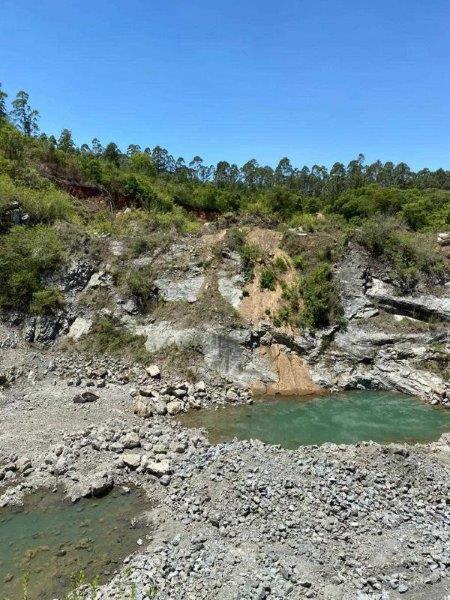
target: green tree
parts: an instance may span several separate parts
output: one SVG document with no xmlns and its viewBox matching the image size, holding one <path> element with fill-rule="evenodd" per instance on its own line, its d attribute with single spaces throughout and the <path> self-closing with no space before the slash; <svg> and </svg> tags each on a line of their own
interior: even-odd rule
<svg viewBox="0 0 450 600">
<path fill-rule="evenodd" d="M 102 145 L 100 141 L 96 138 L 94 138 L 91 143 L 92 145 L 92 153 L 96 156 L 100 156 L 103 154 L 104 150 Z"/>
<path fill-rule="evenodd" d="M 168 151 L 160 146 L 156 146 L 152 151 L 152 160 L 158 173 L 167 172 L 173 172 L 175 168 L 175 161 L 172 155 L 170 155 Z"/>
<path fill-rule="evenodd" d="M 288 157 L 283 157 L 279 162 L 275 170 L 275 179 L 278 184 L 284 184 L 290 181 L 294 173 L 294 170 Z"/>
<path fill-rule="evenodd" d="M 15 122 L 25 135 L 30 136 L 36 134 L 39 130 L 38 121 L 39 117 L 39 113 L 36 109 L 32 109 L 29 103 L 29 94 L 22 90 L 17 93 L 15 100 L 12 103 L 13 108 L 11 114 Z"/>
<path fill-rule="evenodd" d="M 59 139 L 57 144 L 59 149 L 66 152 L 73 152 L 75 149 L 75 145 L 73 140 L 71 131 L 65 127 L 61 132 Z"/>
<path fill-rule="evenodd" d="M 1 89 L 2 85 L 0 82 L 0 120 L 4 120 L 7 118 L 6 99 L 8 95 L 8 94 Z"/>
<path fill-rule="evenodd" d="M 234 164 L 230 165 L 227 161 L 220 161 L 217 165 L 215 170 L 214 177 L 214 183 L 219 186 L 234 184 L 238 181 L 240 172 L 238 167 Z"/>
<path fill-rule="evenodd" d="M 127 149 L 127 155 L 130 157 L 137 153 L 141 153 L 141 149 L 140 145 L 136 144 L 130 144 Z"/>
<path fill-rule="evenodd" d="M 121 154 L 118 146 L 114 142 L 110 142 L 106 147 L 103 153 L 103 158 L 108 161 L 119 167 Z"/>
</svg>

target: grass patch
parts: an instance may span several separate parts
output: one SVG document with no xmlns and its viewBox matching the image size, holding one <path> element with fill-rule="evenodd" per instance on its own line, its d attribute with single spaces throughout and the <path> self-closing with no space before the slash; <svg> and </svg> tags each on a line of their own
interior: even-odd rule
<svg viewBox="0 0 450 600">
<path fill-rule="evenodd" d="M 30 216 L 31 222 L 36 223 L 51 223 L 63 219 L 70 220 L 75 216 L 76 212 L 72 200 L 69 195 L 57 189 L 46 180 L 42 179 L 41 187 L 35 188 L 17 184 L 7 175 L 0 175 L 0 212 L 14 202 L 18 202 L 21 208 Z"/>
<path fill-rule="evenodd" d="M 38 315 L 54 313 L 64 307 L 64 298 L 62 293 L 58 290 L 51 288 L 47 288 L 42 290 L 34 292 L 32 298 L 29 309 L 30 309 L 30 313 Z"/>
<path fill-rule="evenodd" d="M 147 364 L 150 360 L 151 356 L 145 347 L 145 337 L 136 335 L 127 330 L 120 322 L 119 320 L 111 316 L 107 316 L 97 321 L 93 326 L 90 332 L 81 343 L 83 348 L 91 354 L 105 354 L 114 355 L 131 359 L 140 363 Z"/>
<path fill-rule="evenodd" d="M 151 265 L 148 265 L 129 270 L 121 269 L 115 275 L 116 283 L 129 294 L 132 296 L 141 312 L 147 312 L 156 301 L 157 297 L 155 291 L 155 273 Z"/>
<path fill-rule="evenodd" d="M 165 347 L 161 350 L 151 354 L 151 359 L 153 363 L 164 364 L 166 369 L 173 372 L 176 372 L 178 376 L 182 375 L 186 379 L 193 382 L 198 379 L 197 374 L 199 367 L 203 365 L 203 354 L 200 336 L 199 339 L 193 339 L 187 343 L 179 346 L 175 344 L 170 345 Z"/>
<path fill-rule="evenodd" d="M 4 308 L 20 309 L 28 311 L 32 306 L 34 310 L 48 310 L 59 305 L 58 294 L 52 291 L 44 282 L 44 277 L 54 271 L 59 265 L 63 251 L 61 242 L 55 229 L 42 225 L 29 228 L 21 226 L 15 226 L 6 234 L 0 238 L 0 306 Z"/>
</svg>

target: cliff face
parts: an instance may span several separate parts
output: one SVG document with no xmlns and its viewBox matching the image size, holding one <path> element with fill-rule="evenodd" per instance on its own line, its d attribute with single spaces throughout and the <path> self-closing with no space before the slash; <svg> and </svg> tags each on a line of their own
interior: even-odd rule
<svg viewBox="0 0 450 600">
<path fill-rule="evenodd" d="M 316 330 L 277 321 L 275 315 L 286 294 L 300 276 L 284 247 L 282 233 L 261 227 L 245 227 L 247 246 L 234 248 L 230 240 L 230 228 L 207 223 L 199 235 L 170 236 L 136 254 L 129 251 L 129 240 L 107 237 L 100 240 L 101 250 L 94 256 L 72 256 L 55 281 L 65 300 L 65 308 L 53 314 L 30 317 L 6 312 L 2 317 L 29 342 L 55 344 L 60 348 L 88 348 L 98 334 L 98 323 L 108 319 L 130 344 L 139 340 L 145 353 L 170 369 L 188 370 L 195 377 L 222 380 L 266 394 L 310 394 L 329 389 L 391 389 L 421 396 L 434 403 L 449 403 L 448 361 L 450 306 L 450 285 L 420 285 L 417 291 L 404 294 L 396 287 L 384 265 L 373 260 L 362 247 L 350 242 L 333 267 L 333 276 L 343 317 L 338 323 Z M 316 233 L 295 232 L 305 247 L 317 245 Z M 276 280 L 262 283 L 268 265 L 277 265 Z M 122 283 L 130 275 L 140 277 L 135 289 Z M 249 273 L 248 248 L 257 254 Z M 296 310 L 302 311 L 302 298 Z"/>
</svg>

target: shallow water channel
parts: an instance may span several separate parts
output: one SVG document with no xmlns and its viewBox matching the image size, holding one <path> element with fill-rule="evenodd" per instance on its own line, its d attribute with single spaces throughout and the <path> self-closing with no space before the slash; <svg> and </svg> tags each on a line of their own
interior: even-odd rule
<svg viewBox="0 0 450 600">
<path fill-rule="evenodd" d="M 0 599 L 21 600 L 24 596 L 24 577 L 28 579 L 28 600 L 44 600 L 63 597 L 72 588 L 74 579 L 81 571 L 85 572 L 86 580 L 91 581 L 93 577 L 100 576 L 100 582 L 105 582 L 122 563 L 123 559 L 137 549 L 137 540 L 145 535 L 146 531 L 140 519 L 136 519 L 150 504 L 137 490 L 124 493 L 119 488 L 103 498 L 82 500 L 75 504 L 64 498 L 61 493 L 53 493 L 46 489 L 26 496 L 24 506 L 20 508 L 0 508 Z"/>
<path fill-rule="evenodd" d="M 390 392 L 368 391 L 354 391 L 342 393 L 298 398 L 294 397 L 277 397 L 258 400 L 250 405 L 229 405 L 215 409 L 193 410 L 178 418 L 187 427 L 203 427 L 207 429 L 211 443 L 228 441 L 234 438 L 243 439 L 255 438 L 271 444 L 279 444 L 283 447 L 292 449 L 302 445 L 318 445 L 328 442 L 347 444 L 370 440 L 381 443 L 396 442 L 426 442 L 438 439 L 443 432 L 450 431 L 450 410 L 433 406 L 416 398 Z"/>
</svg>

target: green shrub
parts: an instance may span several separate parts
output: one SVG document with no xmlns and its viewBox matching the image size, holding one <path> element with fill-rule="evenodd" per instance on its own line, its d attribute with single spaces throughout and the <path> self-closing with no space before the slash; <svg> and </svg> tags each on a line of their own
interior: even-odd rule
<svg viewBox="0 0 450 600">
<path fill-rule="evenodd" d="M 260 288 L 263 290 L 269 290 L 274 291 L 276 288 L 277 279 L 274 270 L 270 268 L 264 268 L 261 273 L 260 278 Z"/>
<path fill-rule="evenodd" d="M 261 248 L 256 244 L 244 244 L 240 250 L 240 254 L 243 261 L 244 278 L 247 282 L 252 280 L 254 273 L 254 268 L 257 262 L 261 260 L 263 256 L 263 252 Z"/>
<path fill-rule="evenodd" d="M 155 297 L 155 275 L 153 269 L 149 266 L 145 266 L 134 270 L 128 271 L 125 277 L 125 285 L 127 286 L 128 290 L 133 296 L 141 309 L 146 309 Z"/>
<path fill-rule="evenodd" d="M 374 257 L 385 261 L 391 270 L 391 275 L 393 279 L 405 293 L 413 290 L 421 276 L 432 280 L 437 283 L 443 283 L 449 270 L 441 254 L 433 249 L 433 245 L 429 238 L 416 233 L 412 234 L 402 228 L 402 224 L 398 219 L 381 217 L 378 216 L 367 220 L 356 234 L 357 241 L 367 249 Z"/>
<path fill-rule="evenodd" d="M 304 231 L 310 233 L 314 232 L 323 228 L 323 222 L 318 219 L 316 215 L 307 213 L 296 213 L 288 220 L 288 226 L 295 229 L 300 228 Z"/>
<path fill-rule="evenodd" d="M 53 271 L 58 266 L 63 249 L 57 233 L 54 229 L 41 225 L 29 228 L 21 226 L 15 226 L 6 234 L 0 238 L 0 306 L 28 310 L 31 302 L 35 301 L 35 307 L 45 306 L 45 296 L 37 294 L 47 289 L 43 282 L 43 277 Z M 51 297 L 49 293 L 47 300 Z"/>
<path fill-rule="evenodd" d="M 287 272 L 290 266 L 288 262 L 285 258 L 281 256 L 277 256 L 273 262 L 272 265 L 274 269 L 277 273 L 279 273 L 283 274 Z"/>
<path fill-rule="evenodd" d="M 292 260 L 294 267 L 298 270 L 303 270 L 305 267 L 305 260 L 303 256 L 301 255 L 295 255 L 292 259 Z"/>
<path fill-rule="evenodd" d="M 301 324 L 314 329 L 326 327 L 339 320 L 342 316 L 342 308 L 333 281 L 330 266 L 326 263 L 322 263 L 316 267 L 302 279 L 300 289 L 303 302 L 303 307 L 300 314 L 300 320 Z"/>
<path fill-rule="evenodd" d="M 184 233 L 196 233 L 200 230 L 201 226 L 199 221 L 180 207 L 174 205 L 173 209 L 167 212 L 154 212 L 150 213 L 155 225 L 155 227 L 165 229 L 174 229 L 177 231 Z"/>
<path fill-rule="evenodd" d="M 167 212 L 173 209 L 173 203 L 167 193 L 162 193 L 153 183 L 151 179 L 143 174 L 127 174 L 122 177 L 121 184 L 122 192 L 125 197 L 138 206 L 151 210 Z"/>
<path fill-rule="evenodd" d="M 33 293 L 30 305 L 30 312 L 33 314 L 50 314 L 55 312 L 64 306 L 64 299 L 62 294 L 60 291 L 53 288 L 45 288 L 47 289 L 40 290 Z"/>
</svg>

